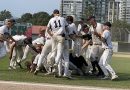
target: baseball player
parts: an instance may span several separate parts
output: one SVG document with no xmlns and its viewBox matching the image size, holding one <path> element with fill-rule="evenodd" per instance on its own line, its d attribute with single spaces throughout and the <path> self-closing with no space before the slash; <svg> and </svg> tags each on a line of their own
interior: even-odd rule
<svg viewBox="0 0 130 90">
<path fill-rule="evenodd" d="M 43 46 L 45 42 L 45 40 L 44 36 L 45 30 L 42 30 L 42 28 L 39 32 L 39 37 L 32 42 L 32 45 L 35 46 L 37 44 L 41 44 Z M 33 55 L 37 55 L 37 51 L 36 53 L 33 49 L 32 50 L 29 46 L 28 44 L 25 48 L 23 58 L 22 56 L 22 61 L 24 61 L 27 57 L 27 56 L 29 53 L 30 50 Z"/>
<path fill-rule="evenodd" d="M 104 25 L 103 28 L 103 33 L 100 34 L 94 31 L 94 34 L 100 38 L 102 42 L 102 47 L 104 50 L 99 62 L 99 64 L 105 76 L 105 77 L 101 79 L 108 79 L 109 77 L 109 72 L 111 75 L 111 80 L 113 80 L 117 78 L 118 78 L 118 77 L 112 67 L 108 64 L 112 56 L 113 52 L 112 48 L 114 47 L 112 47 L 111 34 L 110 32 L 111 24 L 110 22 L 107 22 L 102 25 Z"/>
<path fill-rule="evenodd" d="M 32 62 L 32 65 L 29 67 L 31 68 L 30 72 L 36 71 L 35 70 L 38 63 L 39 58 L 41 53 L 42 48 L 41 45 L 36 45 L 36 49 L 38 52 L 38 53 Z"/>
<path fill-rule="evenodd" d="M 69 35 L 72 41 L 72 48 L 71 46 L 73 55 L 75 57 L 78 56 L 76 57 L 80 56 L 80 49 L 81 43 L 79 42 L 79 38 L 77 38 L 78 33 L 75 23 L 74 24 L 73 20 L 71 20 L 67 23 L 69 23 L 69 27 L 70 31 L 69 29 L 70 34 Z"/>
<path fill-rule="evenodd" d="M 66 22 L 64 18 L 60 16 L 59 10 L 55 9 L 53 12 L 54 17 L 50 19 L 50 20 L 47 26 L 47 30 L 48 34 L 52 37 L 52 49 L 51 53 L 52 53 L 50 57 L 52 58 L 49 58 L 54 60 L 55 59 L 54 69 L 55 68 L 57 68 L 60 60 L 61 60 L 63 52 L 64 45 L 65 35 L 65 22 Z"/>
<path fill-rule="evenodd" d="M 4 57 L 5 56 L 7 51 L 6 50 L 6 46 L 4 45 L 4 41 L 8 41 L 7 40 L 9 37 L 12 41 L 16 42 L 15 41 L 11 36 L 11 29 L 14 25 L 15 21 L 14 19 L 6 19 L 5 21 L 5 25 L 1 26 L 0 29 L 0 59 Z"/>
<path fill-rule="evenodd" d="M 69 35 L 72 35 L 72 27 L 70 27 L 73 22 L 73 17 L 71 16 L 67 16 L 66 21 L 67 21 L 66 26 L 66 31 L 65 36 L 64 47 L 63 54 L 63 58 L 60 62 L 59 66 L 58 64 L 58 69 L 59 73 L 58 71 L 60 77 L 61 75 L 62 77 L 62 70 L 63 72 L 63 77 L 67 77 L 67 78 L 71 79 L 71 77 L 69 71 L 69 63 L 70 65 L 69 60 L 69 42 L 70 38 Z M 64 69 L 61 68 L 64 67 Z"/>
<path fill-rule="evenodd" d="M 87 20 L 90 24 L 91 25 L 90 28 L 90 32 L 92 35 L 92 39 L 93 45 L 91 46 L 90 57 L 91 62 L 93 67 L 93 74 L 96 74 L 97 73 L 96 66 L 98 70 L 98 72 L 97 76 L 102 76 L 103 74 L 103 73 L 98 63 L 101 55 L 102 55 L 103 50 L 101 44 L 102 46 L 102 43 L 100 39 L 92 32 L 96 31 L 98 33 L 102 33 L 103 31 L 103 25 L 101 23 L 97 23 L 95 19 L 95 16 L 89 16 Z"/>
<path fill-rule="evenodd" d="M 77 38 L 74 40 L 75 44 L 74 46 L 76 50 L 75 49 L 76 53 L 77 58 L 78 57 L 82 55 L 81 53 L 81 49 L 83 42 L 84 41 L 80 38 Z M 85 23 L 84 22 L 84 18 L 81 18 L 79 22 L 77 30 L 78 34 L 76 35 L 82 35 L 83 34 L 83 30 Z"/>
<path fill-rule="evenodd" d="M 84 25 L 83 28 L 82 32 L 81 32 L 83 36 L 82 35 L 83 42 L 83 46 L 82 44 L 81 50 L 82 54 L 86 60 L 86 61 L 88 65 L 86 71 L 86 73 L 90 74 L 89 73 L 91 72 L 92 68 L 91 62 L 89 58 L 90 54 L 91 46 L 91 39 L 92 39 L 90 34 L 89 33 L 89 29 L 88 25 Z"/>
<path fill-rule="evenodd" d="M 52 46 L 52 40 L 49 34 L 46 32 L 45 35 L 45 39 L 46 39 L 44 47 L 43 46 L 42 51 L 40 55 L 36 69 L 34 72 L 35 75 L 37 75 L 39 70 L 40 70 L 40 68 L 43 62 L 46 62 L 47 58 L 46 60 L 47 55 L 51 52 L 52 48 L 51 50 Z M 48 74 L 50 73 L 49 71 Z M 50 60 L 50 62 L 51 62 L 51 61 Z"/>
<path fill-rule="evenodd" d="M 16 69 L 16 66 L 17 62 L 20 62 L 22 58 L 23 54 L 23 49 L 24 41 L 27 37 L 24 35 L 16 35 L 12 37 L 16 42 L 16 43 L 13 49 L 12 55 L 10 61 L 9 69 Z M 15 42 L 12 41 L 12 43 L 11 48 Z M 22 69 L 21 65 L 20 66 Z"/>
</svg>

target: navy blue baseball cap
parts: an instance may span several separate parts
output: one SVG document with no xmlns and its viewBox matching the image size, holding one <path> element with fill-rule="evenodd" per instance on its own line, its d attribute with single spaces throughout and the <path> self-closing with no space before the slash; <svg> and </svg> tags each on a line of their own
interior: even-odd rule
<svg viewBox="0 0 130 90">
<path fill-rule="evenodd" d="M 53 12 L 53 14 L 59 14 L 59 10 L 57 9 L 56 8 Z"/>
</svg>

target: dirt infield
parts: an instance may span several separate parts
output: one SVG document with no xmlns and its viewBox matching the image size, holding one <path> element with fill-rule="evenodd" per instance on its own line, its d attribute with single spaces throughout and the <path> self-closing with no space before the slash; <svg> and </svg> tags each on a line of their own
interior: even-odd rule
<svg viewBox="0 0 130 90">
<path fill-rule="evenodd" d="M 124 90 L 122 89 L 118 89 L 106 88 L 94 87 L 84 86 L 86 87 L 82 86 L 74 86 L 66 85 L 52 84 L 47 84 L 41 83 L 43 84 L 35 83 L 26 83 L 20 82 L 6 81 L 0 81 L 0 90 Z"/>
</svg>

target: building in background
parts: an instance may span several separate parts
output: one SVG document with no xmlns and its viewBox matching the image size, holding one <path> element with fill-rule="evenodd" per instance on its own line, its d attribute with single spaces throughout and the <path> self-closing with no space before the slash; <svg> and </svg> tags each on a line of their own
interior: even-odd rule
<svg viewBox="0 0 130 90">
<path fill-rule="evenodd" d="M 130 0 L 120 0 L 120 10 L 119 19 L 124 21 L 128 21 L 126 22 L 130 23 Z"/>
<path fill-rule="evenodd" d="M 108 21 L 112 22 L 112 24 L 114 20 L 118 20 L 119 18 L 119 13 L 120 9 L 119 4 L 120 4 L 120 0 L 109 0 L 108 7 Z"/>
<path fill-rule="evenodd" d="M 76 21 L 80 20 L 81 16 L 82 18 L 83 12 L 82 14 L 83 11 L 82 6 L 83 8 L 82 3 L 83 0 L 61 0 L 61 4 L 60 7 L 61 5 L 60 9 L 62 16 L 65 17 L 69 15 L 73 16 L 75 20 Z"/>
<path fill-rule="evenodd" d="M 102 22 L 108 21 L 108 4 L 109 0 L 61 0 L 61 6 L 60 10 L 63 17 L 67 17 L 65 16 L 70 15 L 74 17 L 76 21 L 80 20 L 81 17 L 86 18 L 90 15 L 94 15 L 96 16 L 96 20 L 99 22 L 104 23 Z"/>
<path fill-rule="evenodd" d="M 37 38 L 38 38 L 39 32 L 39 31 L 43 29 L 44 30 L 46 30 L 46 26 L 38 26 L 34 25 L 29 28 L 27 29 L 30 30 L 31 28 L 32 34 L 32 38 L 33 40 Z"/>
<path fill-rule="evenodd" d="M 90 15 L 95 15 L 96 17 L 96 19 L 97 21 L 102 23 L 103 22 L 107 21 L 108 19 L 108 4 L 109 0 L 83 0 L 83 12 L 84 10 L 83 15 L 84 16 L 86 17 Z"/>
<path fill-rule="evenodd" d="M 116 20 L 120 19 L 118 20 L 128 21 L 126 22 L 130 23 L 130 0 L 61 0 L 61 6 L 60 10 L 63 17 L 65 17 L 69 15 L 73 16 L 77 22 L 78 21 L 79 21 L 81 17 L 86 18 L 90 15 L 95 15 L 97 21 L 102 23 L 107 21 L 114 22 L 112 21 Z"/>
</svg>

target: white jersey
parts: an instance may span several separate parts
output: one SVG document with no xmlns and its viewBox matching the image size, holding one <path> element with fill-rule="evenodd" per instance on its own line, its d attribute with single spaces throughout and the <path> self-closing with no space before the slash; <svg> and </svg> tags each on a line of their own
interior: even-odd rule
<svg viewBox="0 0 130 90">
<path fill-rule="evenodd" d="M 73 22 L 71 25 L 70 23 L 68 27 L 69 31 L 69 34 L 78 34 L 76 26 Z"/>
<path fill-rule="evenodd" d="M 82 29 L 82 25 L 80 24 L 79 23 L 77 31 L 80 32 Z"/>
<path fill-rule="evenodd" d="M 16 42 L 17 47 L 19 45 L 24 45 L 24 41 L 27 37 L 24 35 L 16 35 L 12 37 L 17 43 Z"/>
<path fill-rule="evenodd" d="M 12 34 L 11 33 L 11 29 L 10 31 L 6 25 L 4 25 L 0 27 L 0 34 L 4 34 L 3 35 L 6 33 Z"/>
<path fill-rule="evenodd" d="M 34 46 L 34 44 L 40 44 L 44 45 L 45 43 L 45 38 L 44 37 L 40 37 L 36 39 L 32 42 Z"/>
<path fill-rule="evenodd" d="M 51 18 L 47 26 L 49 28 L 53 30 L 51 31 L 57 35 L 65 33 L 65 26 L 66 22 L 64 18 L 59 16 L 54 16 L 56 17 Z"/>
<path fill-rule="evenodd" d="M 97 44 L 101 44 L 102 43 L 100 39 L 95 35 L 92 33 L 96 30 L 97 33 L 102 33 L 103 31 L 103 25 L 101 23 L 97 23 L 97 24 L 96 28 L 93 28 L 93 26 L 90 26 L 90 31 L 92 34 L 92 39 L 93 43 Z M 95 30 L 94 31 L 94 29 L 95 29 Z"/>
<path fill-rule="evenodd" d="M 22 41 L 26 39 L 27 37 L 24 35 L 14 35 L 12 38 L 16 41 L 20 41 L 21 40 Z"/>
<path fill-rule="evenodd" d="M 11 34 L 11 30 L 5 25 L 4 25 L 0 27 L 0 34 L 1 36 L 0 37 L 2 37 L 2 39 L 7 39 L 10 34 Z"/>
<path fill-rule="evenodd" d="M 102 35 L 102 36 L 105 40 L 104 44 L 103 42 L 102 44 L 102 48 L 106 48 L 110 49 L 114 48 L 112 46 L 111 38 L 111 34 L 109 30 L 105 30 Z"/>
</svg>

